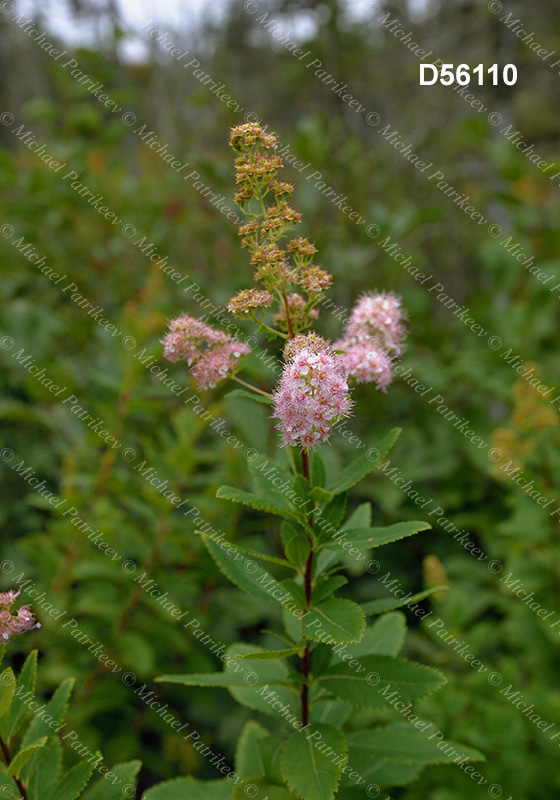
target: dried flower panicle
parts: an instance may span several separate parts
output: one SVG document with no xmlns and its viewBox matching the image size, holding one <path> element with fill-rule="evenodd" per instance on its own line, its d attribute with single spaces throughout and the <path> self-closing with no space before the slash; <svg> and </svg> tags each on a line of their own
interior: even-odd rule
<svg viewBox="0 0 560 800">
<path fill-rule="evenodd" d="M 229 335 L 212 327 L 203 321 L 184 314 L 170 322 L 168 332 L 162 340 L 164 347 L 164 356 L 173 363 L 184 359 L 191 368 L 191 373 L 199 389 L 213 388 L 221 381 L 233 375 L 238 367 L 241 356 L 248 354 L 252 350 L 249 346 Z"/>
<path fill-rule="evenodd" d="M 25 632 L 40 628 L 41 626 L 30 609 L 29 605 L 22 606 L 13 614 L 12 609 L 12 605 L 20 594 L 20 590 L 16 591 L 12 590 L 0 593 L 0 639 L 6 643 L 12 636 L 21 634 Z"/>
<path fill-rule="evenodd" d="M 304 450 L 314 449 L 319 442 L 328 441 L 335 423 L 343 417 L 349 416 L 352 405 L 348 385 L 341 363 L 326 341 L 314 334 L 310 337 L 300 336 L 290 341 L 283 374 L 274 395 L 274 417 L 279 420 L 277 427 L 281 433 L 284 445 L 299 446 Z"/>
<path fill-rule="evenodd" d="M 293 191 L 292 185 L 277 178 L 283 160 L 275 152 L 277 138 L 255 123 L 246 123 L 232 129 L 230 141 L 233 148 L 239 155 L 235 162 L 237 191 L 234 199 L 249 220 L 239 228 L 242 244 L 251 252 L 251 262 L 256 268 L 253 276 L 273 298 L 273 302 L 244 308 L 241 313 L 247 313 L 264 329 L 271 329 L 263 323 L 266 312 L 274 303 L 271 313 L 277 331 L 282 335 L 292 336 L 306 330 L 318 315 L 317 305 L 333 279 L 322 267 L 311 264 L 317 248 L 303 237 L 288 239 L 285 248 L 279 245 L 280 240 L 288 235 L 301 218 L 301 214 L 289 205 L 288 198 Z M 232 309 L 237 309 L 239 294 L 232 298 Z M 303 296 L 303 302 L 295 299 Z"/>
</svg>

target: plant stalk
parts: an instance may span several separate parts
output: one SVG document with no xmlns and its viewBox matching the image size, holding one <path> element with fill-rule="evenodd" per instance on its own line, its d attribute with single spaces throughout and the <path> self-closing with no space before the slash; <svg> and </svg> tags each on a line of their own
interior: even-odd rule
<svg viewBox="0 0 560 800">
<path fill-rule="evenodd" d="M 304 728 L 309 725 L 309 687 L 308 682 L 311 668 L 310 645 L 308 641 L 301 662 L 301 672 L 305 680 L 301 694 L 301 708 L 302 724 Z M 310 542 L 311 548 L 306 563 L 304 578 L 304 587 L 306 603 L 306 611 L 311 606 L 312 582 L 313 556 L 314 555 L 313 542 Z M 308 453 L 306 450 L 302 452 L 302 474 L 310 482 L 309 460 Z M 307 521 L 313 528 L 313 520 L 312 518 Z"/>
</svg>

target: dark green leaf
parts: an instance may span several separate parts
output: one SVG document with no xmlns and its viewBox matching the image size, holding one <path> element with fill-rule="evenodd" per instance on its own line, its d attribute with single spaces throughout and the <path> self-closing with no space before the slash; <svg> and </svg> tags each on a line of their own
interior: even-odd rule
<svg viewBox="0 0 560 800">
<path fill-rule="evenodd" d="M 333 727 L 322 724 L 316 724 L 307 732 L 296 732 L 289 737 L 282 750 L 280 760 L 283 777 L 291 791 L 304 800 L 333 800 L 347 759 L 347 746 L 344 736 Z M 328 747 L 331 751 L 327 756 L 325 753 Z"/>
<path fill-rule="evenodd" d="M 453 763 L 454 759 L 466 756 L 469 761 L 484 761 L 484 756 L 474 749 L 452 742 L 445 742 L 445 749 L 442 740 L 430 738 L 426 733 L 416 729 L 407 723 L 400 723 L 395 725 L 354 732 L 347 735 L 350 762 L 357 773 L 367 769 L 373 760 L 382 759 L 410 764 L 424 764 Z"/>
<path fill-rule="evenodd" d="M 357 604 L 348 599 L 332 598 L 312 607 L 302 621 L 302 631 L 304 636 L 315 641 L 324 641 L 333 643 L 356 642 L 360 641 L 365 627 L 365 617 Z"/>
<path fill-rule="evenodd" d="M 394 428 L 378 445 L 371 448 L 342 471 L 328 487 L 331 492 L 336 495 L 349 489 L 362 480 L 391 449 L 401 432 L 401 428 Z"/>
<path fill-rule="evenodd" d="M 259 740 L 269 736 L 268 732 L 263 726 L 256 722 L 252 721 L 248 721 L 243 729 L 237 744 L 235 755 L 235 771 L 242 778 L 247 778 L 251 776 L 264 776 L 265 774 L 261 751 L 259 747 Z"/>
<path fill-rule="evenodd" d="M 234 784 L 233 791 L 232 800 L 247 800 L 248 797 L 263 798 L 268 798 L 268 800 L 295 800 L 293 795 L 285 788 L 267 783 L 264 778 L 258 776 L 251 777 L 238 784 Z"/>
<path fill-rule="evenodd" d="M 416 594 L 401 599 L 393 597 L 382 598 L 368 602 L 362 605 L 362 609 L 366 615 L 371 615 L 383 613 L 387 611 L 396 609 L 414 603 L 419 602 L 435 592 L 443 590 L 448 590 L 450 586 L 440 585 L 428 589 Z"/>
<path fill-rule="evenodd" d="M 222 780 L 207 781 L 203 782 L 190 777 L 174 779 L 158 784 L 145 792 L 142 796 L 142 800 L 231 800 L 234 785 L 233 781 L 226 778 Z"/>
</svg>

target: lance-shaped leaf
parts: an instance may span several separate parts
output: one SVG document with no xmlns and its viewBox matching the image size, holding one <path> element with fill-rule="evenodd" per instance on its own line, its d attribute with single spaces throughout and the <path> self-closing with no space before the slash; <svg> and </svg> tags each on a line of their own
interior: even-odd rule
<svg viewBox="0 0 560 800">
<path fill-rule="evenodd" d="M 8 775 L 19 778 L 21 770 L 38 750 L 40 750 L 47 741 L 47 737 L 43 737 L 34 744 L 30 746 L 20 749 L 8 766 L 3 767 L 3 769 Z"/>
<path fill-rule="evenodd" d="M 344 529 L 344 536 L 339 543 L 334 539 L 323 546 L 329 549 L 338 550 L 344 549 L 343 544 L 359 549 L 369 549 L 400 540 L 431 528 L 430 523 L 417 521 L 407 521 L 398 523 L 385 527 L 373 527 Z"/>
<path fill-rule="evenodd" d="M 395 725 L 354 732 L 347 735 L 350 763 L 357 772 L 367 770 L 373 759 L 381 759 L 408 764 L 425 764 L 452 763 L 463 758 L 467 761 L 485 761 L 484 756 L 476 750 L 457 743 L 438 739 L 432 739 L 423 732 L 406 723 L 399 723 Z"/>
<path fill-rule="evenodd" d="M 293 720 L 299 719 L 300 709 L 299 695 L 287 687 L 288 677 L 288 671 L 284 662 L 277 660 L 268 660 L 244 664 L 236 657 L 262 649 L 254 645 L 240 644 L 233 645 L 225 652 L 229 658 L 225 663 L 225 670 L 228 675 L 242 667 L 247 678 L 243 686 L 230 686 L 229 691 L 236 701 L 247 707 L 270 715 L 278 719 L 280 714 L 290 725 Z"/>
<path fill-rule="evenodd" d="M 347 645 L 343 651 L 356 659 L 371 655 L 397 656 L 404 644 L 406 632 L 406 617 L 400 612 L 391 612 L 383 615 L 365 630 L 361 643 Z M 333 662 L 337 663 L 342 660 L 341 655 L 333 654 Z"/>
<path fill-rule="evenodd" d="M 373 655 L 360 658 L 358 667 L 346 663 L 332 664 L 318 679 L 320 685 L 342 700 L 358 707 L 367 707 L 380 710 L 392 708 L 392 703 L 407 703 L 429 695 L 446 683 L 445 678 L 437 671 L 432 668 L 403 659 L 380 655 Z"/>
<path fill-rule="evenodd" d="M 290 519 L 300 520 L 303 519 L 302 515 L 283 501 L 279 494 L 271 492 L 270 496 L 263 497 L 234 487 L 226 486 L 221 486 L 215 495 L 219 498 L 228 500 L 248 506 L 256 510 L 268 512 Z"/>
<path fill-rule="evenodd" d="M 257 402 L 269 405 L 273 405 L 274 399 L 265 396 L 257 393 L 241 389 L 234 389 L 226 394 L 225 397 L 227 399 L 233 398 L 240 397 L 253 400 Z"/>
<path fill-rule="evenodd" d="M 4 739 L 10 739 L 16 735 L 29 712 L 29 707 L 35 688 L 37 665 L 37 651 L 35 650 L 30 653 L 25 662 L 17 681 L 15 693 L 8 713 L 2 719 L 0 723 L 0 730 Z"/>
<path fill-rule="evenodd" d="M 69 698 L 73 688 L 74 682 L 74 678 L 67 678 L 59 686 L 46 706 L 44 714 L 34 716 L 27 730 L 23 739 L 22 745 L 27 746 L 43 736 L 47 736 L 52 734 L 53 728 L 51 724 L 52 722 L 60 723 L 64 717 L 68 704 Z M 48 722 L 43 721 L 43 717 L 47 718 Z"/>
<path fill-rule="evenodd" d="M 80 800 L 122 800 L 127 796 L 125 792 L 130 792 L 130 788 L 136 786 L 136 777 L 141 767 L 141 762 L 137 760 L 116 764 L 111 767 L 111 772 L 114 776 L 109 783 L 104 776 L 99 780 L 86 792 Z"/>
<path fill-rule="evenodd" d="M 267 730 L 257 722 L 250 720 L 246 724 L 242 731 L 237 744 L 235 754 L 235 769 L 237 774 L 242 778 L 246 778 L 250 776 L 265 776 L 263 760 L 258 742 L 269 735 Z"/>
<path fill-rule="evenodd" d="M 10 709 L 16 686 L 16 678 L 11 668 L 7 668 L 0 674 L 0 717 L 3 717 Z"/>
<path fill-rule="evenodd" d="M 351 600 L 339 598 L 331 598 L 311 607 L 308 612 L 302 620 L 302 633 L 306 638 L 325 643 L 341 643 L 360 642 L 365 628 L 365 617 L 359 606 Z"/>
<path fill-rule="evenodd" d="M 315 724 L 309 730 L 292 734 L 285 743 L 280 756 L 280 763 L 283 776 L 290 790 L 302 800 L 332 800 L 338 787 L 342 771 L 347 761 L 347 746 L 344 736 L 333 727 L 323 724 Z"/>
<path fill-rule="evenodd" d="M 294 796 L 285 788 L 267 783 L 265 779 L 259 776 L 251 777 L 238 784 L 235 784 L 233 789 L 232 800 L 247 800 L 248 797 L 263 798 L 268 798 L 268 800 L 295 800 Z"/>
<path fill-rule="evenodd" d="M 67 771 L 56 785 L 52 789 L 47 800 L 75 800 L 82 793 L 90 778 L 95 765 L 88 760 L 79 763 Z M 99 753 L 99 761 L 102 761 L 101 755 Z"/>
<path fill-rule="evenodd" d="M 229 545 L 226 549 L 213 539 L 208 537 L 203 537 L 202 541 L 216 564 L 225 576 L 234 584 L 248 594 L 262 601 L 276 605 L 278 601 L 264 587 L 263 583 L 275 585 L 276 581 L 264 568 L 259 566 L 256 562 L 239 552 L 234 552 L 232 556 L 228 552 Z"/>
<path fill-rule="evenodd" d="M 366 453 L 359 457 L 341 472 L 327 488 L 331 492 L 336 495 L 349 489 L 363 479 L 389 451 L 394 444 L 401 432 L 401 428 L 395 428 L 376 446 L 369 449 Z"/>
<path fill-rule="evenodd" d="M 143 800 L 232 800 L 233 781 L 226 778 L 221 780 L 201 781 L 189 777 L 174 779 L 158 784 L 145 792 L 142 796 Z"/>
<path fill-rule="evenodd" d="M 443 590 L 448 590 L 449 586 L 445 585 L 433 586 L 421 592 L 407 597 L 401 598 L 392 597 L 382 598 L 368 602 L 362 605 L 362 609 L 366 615 L 380 614 L 392 610 L 414 603 L 419 602 L 435 592 Z"/>
<path fill-rule="evenodd" d="M 264 650 L 262 651 L 255 651 L 245 654 L 239 655 L 238 658 L 253 660 L 273 660 L 286 658 L 303 652 L 304 647 L 295 647 L 293 648 L 288 648 L 279 650 L 269 651 Z"/>
<path fill-rule="evenodd" d="M 220 540 L 226 544 L 228 549 L 251 557 L 259 559 L 293 570 L 295 566 L 285 559 L 258 552 L 244 547 L 236 543 Z M 199 531 L 195 531 L 195 533 L 216 541 L 216 537 L 212 536 L 207 532 Z"/>
</svg>

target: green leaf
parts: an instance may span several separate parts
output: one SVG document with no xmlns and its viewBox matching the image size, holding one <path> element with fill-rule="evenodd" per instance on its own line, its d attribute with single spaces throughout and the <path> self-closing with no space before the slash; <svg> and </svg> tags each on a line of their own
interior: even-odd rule
<svg viewBox="0 0 560 800">
<path fill-rule="evenodd" d="M 286 658 L 294 655 L 299 654 L 303 651 L 303 648 L 297 647 L 292 648 L 270 651 L 256 651 L 238 656 L 239 658 L 251 660 L 273 660 Z"/>
<path fill-rule="evenodd" d="M 209 537 L 203 537 L 202 541 L 218 567 L 229 580 L 248 594 L 260 600 L 276 605 L 279 601 L 261 585 L 260 580 L 276 582 L 268 572 L 253 561 L 238 552 L 233 557 L 228 554 L 226 549 Z"/>
<path fill-rule="evenodd" d="M 7 713 L 10 708 L 14 694 L 16 685 L 16 678 L 11 668 L 7 668 L 0 674 L 0 717 L 3 717 Z"/>
<path fill-rule="evenodd" d="M 190 686 L 207 687 L 228 688 L 234 686 L 247 686 L 248 684 L 244 679 L 247 673 L 256 674 L 250 670 L 244 670 L 239 673 L 229 673 L 223 672 L 177 675 L 163 675 L 155 678 L 155 682 L 160 683 L 175 683 Z M 267 681 L 256 681 L 250 685 L 260 687 L 266 685 Z"/>
<path fill-rule="evenodd" d="M 2 719 L 0 725 L 1 731 L 4 738 L 10 740 L 15 736 L 21 727 L 27 715 L 29 710 L 28 706 L 34 693 L 37 667 L 37 651 L 35 650 L 28 655 L 17 681 L 15 694 L 10 709 L 9 714 Z"/>
<path fill-rule="evenodd" d="M 391 656 L 397 656 L 404 644 L 406 633 L 406 617 L 400 612 L 393 612 L 382 615 L 374 624 L 367 628 L 360 643 L 347 645 L 344 652 L 356 659 L 366 656 L 375 654 Z M 337 663 L 343 659 L 335 654 L 334 662 Z"/>
<path fill-rule="evenodd" d="M 291 791 L 304 800 L 330 800 L 334 798 L 347 757 L 347 746 L 344 736 L 333 727 L 322 724 L 315 724 L 308 734 L 296 732 L 288 738 L 281 752 L 280 760 L 283 777 Z M 329 755 L 325 755 L 328 747 L 331 751 Z"/>
<path fill-rule="evenodd" d="M 349 489 L 362 480 L 391 449 L 401 432 L 401 428 L 395 428 L 384 438 L 380 444 L 368 450 L 367 453 L 359 457 L 339 474 L 328 488 L 333 494 L 337 495 Z"/>
<path fill-rule="evenodd" d="M 270 735 L 265 738 L 259 739 L 258 744 L 264 768 L 264 775 L 267 781 L 275 785 L 282 785 L 284 782 L 281 771 L 280 760 L 281 753 L 286 740 L 285 736 L 279 735 Z"/>
<path fill-rule="evenodd" d="M 190 777 L 169 780 L 152 787 L 142 795 L 142 800 L 231 800 L 234 784 L 232 780 L 227 779 L 202 782 Z"/>
<path fill-rule="evenodd" d="M 326 639 L 328 643 L 360 642 L 365 626 L 365 617 L 357 604 L 347 599 L 334 598 L 323 601 L 316 606 L 311 607 L 302 622 L 302 631 L 304 636 L 315 641 L 322 641 Z"/>
<path fill-rule="evenodd" d="M 300 520 L 303 519 L 302 515 L 291 509 L 287 505 L 278 494 L 274 494 L 274 499 L 268 498 L 264 498 L 259 496 L 234 487 L 222 486 L 217 490 L 216 497 L 245 505 L 257 510 L 275 514 L 290 519 Z"/>
<path fill-rule="evenodd" d="M 312 604 L 317 605 L 332 595 L 335 591 L 348 583 L 348 581 L 343 575 L 339 575 L 328 578 L 325 578 L 319 581 L 312 591 Z"/>
<path fill-rule="evenodd" d="M 346 507 L 347 497 L 347 493 L 342 493 L 335 496 L 325 507 L 322 511 L 321 519 L 316 521 L 315 530 L 319 542 L 329 539 L 338 529 L 343 518 Z"/>
<path fill-rule="evenodd" d="M 293 474 L 282 468 L 262 454 L 257 454 L 257 458 L 248 462 L 248 469 L 253 490 L 259 496 L 283 507 L 287 509 L 291 509 L 291 503 L 286 494 L 291 489 L 293 481 Z"/>
<path fill-rule="evenodd" d="M 246 778 L 253 775 L 260 776 L 265 775 L 262 757 L 258 742 L 269 735 L 268 731 L 260 724 L 251 720 L 247 722 L 242 732 L 238 741 L 235 753 L 235 772 L 242 778 Z"/>
<path fill-rule="evenodd" d="M 142 762 L 138 760 L 113 765 L 110 771 L 112 774 L 110 781 L 107 778 L 108 773 L 98 781 L 90 788 L 86 792 L 80 800 L 125 800 L 126 797 L 134 797 L 134 794 L 127 794 L 123 791 L 126 786 L 130 793 L 130 787 L 135 787 L 137 775 L 141 767 Z"/>
<path fill-rule="evenodd" d="M 377 547 L 389 543 L 397 541 L 425 530 L 431 529 L 430 523 L 415 521 L 397 523 L 386 527 L 380 527 L 354 528 L 350 529 L 344 528 L 346 534 L 345 541 L 348 545 L 358 549 L 367 549 Z M 341 544 L 333 540 L 324 546 L 329 549 L 338 550 L 346 549 Z"/>
<path fill-rule="evenodd" d="M 261 776 L 251 777 L 238 784 L 234 784 L 232 800 L 245 800 L 249 797 L 259 798 L 271 800 L 291 800 L 294 796 L 286 789 L 282 787 L 268 784 Z"/>
<path fill-rule="evenodd" d="M 309 493 L 310 499 L 317 505 L 330 502 L 334 499 L 334 495 L 332 492 L 328 491 L 321 487 L 314 487 Z"/>
<path fill-rule="evenodd" d="M 362 770 L 367 770 L 373 759 L 383 759 L 410 764 L 425 764 L 452 763 L 457 756 L 467 756 L 468 761 L 485 761 L 484 756 L 474 749 L 452 742 L 445 741 L 445 748 L 442 747 L 444 740 L 431 739 L 423 732 L 414 728 L 407 723 L 400 723 L 395 725 L 354 732 L 347 735 L 350 762 L 355 770 L 361 774 Z"/>
<path fill-rule="evenodd" d="M 58 779 L 62 766 L 62 747 L 60 739 L 54 734 L 43 749 L 39 751 L 30 763 L 28 783 L 28 793 L 30 800 L 42 800 L 49 795 L 49 791 Z"/>
<path fill-rule="evenodd" d="M 74 800 L 81 794 L 88 782 L 94 769 L 94 765 L 88 761 L 82 761 L 72 768 L 68 770 L 57 784 L 52 789 L 47 800 Z"/>
<path fill-rule="evenodd" d="M 28 728 L 23 739 L 22 745 L 26 746 L 42 736 L 48 736 L 52 734 L 53 730 L 50 724 L 55 722 L 60 724 L 66 712 L 68 703 L 74 684 L 74 678 L 66 678 L 56 690 L 50 700 L 46 705 L 44 713 L 39 716 L 35 715 Z"/>
<path fill-rule="evenodd" d="M 226 394 L 225 397 L 227 399 L 241 397 L 253 400 L 257 402 L 269 405 L 274 405 L 274 399 L 265 396 L 257 393 L 241 389 L 234 389 Z"/>
<path fill-rule="evenodd" d="M 285 553 L 288 560 L 300 570 L 304 570 L 311 548 L 310 543 L 306 536 L 297 534 L 293 536 L 285 547 Z"/>
<path fill-rule="evenodd" d="M 285 715 L 282 711 L 282 715 L 290 725 L 290 713 L 296 721 L 300 719 L 299 697 L 290 689 L 285 687 L 289 671 L 283 661 L 275 660 L 265 660 L 250 664 L 250 671 L 243 673 L 251 676 L 243 686 L 231 686 L 229 690 L 234 699 L 241 704 L 254 710 L 260 711 L 277 719 L 280 712 L 272 707 L 272 703 L 279 700 L 282 705 L 289 707 Z M 258 651 L 263 649 L 253 645 L 238 643 L 227 649 L 226 654 L 230 658 L 225 663 L 226 674 L 233 673 L 235 668 L 239 669 L 241 665 L 237 656 Z M 269 689 L 259 688 L 268 685 Z"/>
<path fill-rule="evenodd" d="M 42 748 L 47 741 L 47 737 L 44 737 L 34 744 L 20 749 L 16 756 L 11 761 L 9 765 L 5 768 L 6 774 L 19 778 L 21 769 L 31 758 L 36 752 Z"/>
<path fill-rule="evenodd" d="M 405 764 L 397 762 L 389 762 L 383 758 L 379 760 L 368 762 L 368 768 L 360 774 L 370 785 L 384 787 L 404 787 L 414 781 L 425 768 L 425 764 Z M 337 795 L 337 800 L 365 800 L 363 787 L 359 788 L 345 775 L 342 779 L 342 785 Z"/>
<path fill-rule="evenodd" d="M 339 698 L 355 706 L 372 708 L 380 710 L 393 708 L 391 701 L 408 703 L 428 695 L 446 683 L 445 678 L 435 669 L 403 659 L 380 655 L 370 655 L 360 659 L 357 667 L 349 662 L 333 664 L 317 679 L 323 687 Z"/>
<path fill-rule="evenodd" d="M 392 610 L 414 603 L 419 602 L 435 592 L 443 590 L 448 590 L 450 586 L 444 585 L 440 585 L 432 587 L 414 595 L 401 599 L 393 597 L 382 598 L 368 602 L 362 605 L 363 612 L 367 615 L 371 615 L 383 613 Z"/>
<path fill-rule="evenodd" d="M 236 544 L 223 540 L 227 545 L 227 550 L 232 549 L 237 552 L 275 564 L 293 570 L 295 565 L 284 559 L 248 549 L 237 544 Z M 206 532 L 199 531 L 195 531 L 196 534 L 203 536 L 216 541 L 216 537 L 210 535 Z"/>
<path fill-rule="evenodd" d="M 326 484 L 326 472 L 323 460 L 322 460 L 317 451 L 312 451 L 310 459 L 310 481 L 312 487 L 317 487 L 324 488 Z"/>
</svg>

